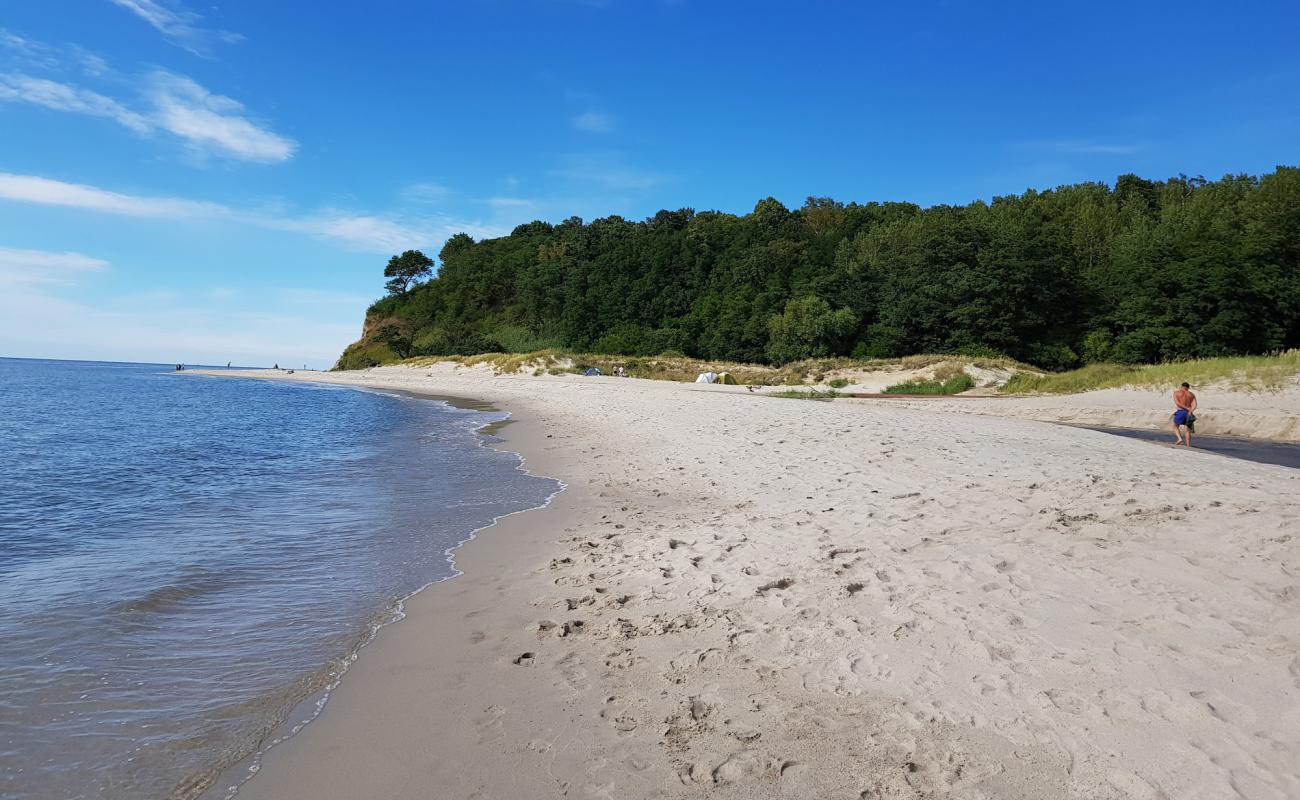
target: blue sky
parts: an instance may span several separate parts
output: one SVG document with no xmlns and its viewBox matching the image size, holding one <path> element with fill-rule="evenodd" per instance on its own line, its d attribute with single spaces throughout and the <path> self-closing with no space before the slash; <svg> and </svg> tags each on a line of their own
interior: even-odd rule
<svg viewBox="0 0 1300 800">
<path fill-rule="evenodd" d="M 358 332 L 365 307 L 382 292 L 382 268 L 390 254 L 415 246 L 435 255 L 449 234 L 502 235 L 521 222 L 618 214 L 635 219 L 680 206 L 744 213 L 766 195 L 798 207 L 806 196 L 953 203 L 1133 172 L 1149 177 L 1264 171 L 1300 160 L 1300 12 L 1296 3 L 991 3 L 968 0 L 903 3 L 491 0 L 445 3 L 381 0 L 360 4 L 248 0 L 54 0 L 8 4 L 0 18 L 0 356 L 327 366 Z"/>
</svg>

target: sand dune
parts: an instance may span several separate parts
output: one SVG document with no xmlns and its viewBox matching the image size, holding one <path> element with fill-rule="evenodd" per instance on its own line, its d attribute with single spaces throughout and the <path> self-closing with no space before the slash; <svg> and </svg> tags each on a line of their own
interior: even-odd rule
<svg viewBox="0 0 1300 800">
<path fill-rule="evenodd" d="M 633 380 L 505 377 L 394 367 L 355 373 L 287 377 L 483 398 L 518 414 L 504 434 L 534 470 L 561 478 L 571 486 L 550 508 L 510 518 L 459 553 L 462 577 L 427 590 L 363 654 L 318 721 L 272 753 L 240 798 L 1101 798 L 1296 798 L 1300 789 L 1300 473 L 1018 419 L 979 418 L 883 403 L 815 403 Z"/>
</svg>

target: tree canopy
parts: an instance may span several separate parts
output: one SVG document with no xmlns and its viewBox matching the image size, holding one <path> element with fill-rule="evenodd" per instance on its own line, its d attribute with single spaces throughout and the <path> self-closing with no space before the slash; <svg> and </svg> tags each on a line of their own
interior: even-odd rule
<svg viewBox="0 0 1300 800">
<path fill-rule="evenodd" d="M 612 216 L 590 221 L 530 222 L 504 237 L 480 241 L 459 233 L 442 248 L 438 275 L 420 284 L 433 263 L 416 250 L 395 257 L 385 271 L 390 294 L 369 308 L 367 330 L 380 332 L 350 348 L 341 365 L 359 366 L 403 355 L 447 355 L 495 350 L 523 352 L 546 347 L 645 356 L 671 350 L 706 359 L 775 363 L 815 356 L 887 357 L 926 352 L 998 353 L 1049 368 L 1066 368 L 1093 361 L 1145 362 L 1261 352 L 1300 345 L 1300 168 L 1280 167 L 1265 176 L 1230 175 L 1216 181 L 1181 176 L 1158 182 L 1124 174 L 1114 184 L 1083 183 L 953 206 L 919 207 L 909 203 L 845 203 L 814 197 L 793 211 L 772 198 L 762 199 L 748 215 L 666 209 L 639 223 Z"/>
<path fill-rule="evenodd" d="M 399 255 L 393 256 L 384 270 L 384 276 L 391 279 L 384 284 L 390 295 L 400 295 L 405 293 L 411 284 L 432 274 L 432 268 L 435 262 L 419 250 L 408 250 Z"/>
</svg>

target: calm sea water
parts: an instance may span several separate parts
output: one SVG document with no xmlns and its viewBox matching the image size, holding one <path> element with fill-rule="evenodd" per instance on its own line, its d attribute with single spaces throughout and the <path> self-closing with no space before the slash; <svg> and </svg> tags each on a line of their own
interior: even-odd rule
<svg viewBox="0 0 1300 800">
<path fill-rule="evenodd" d="M 498 516 L 539 506 L 558 488 L 554 481 L 524 474 L 515 455 L 486 448 L 479 428 L 505 414 L 455 409 L 443 403 L 347 389 L 176 375 L 167 366 L 0 359 L 0 798 L 186 798 L 198 795 L 222 769 L 259 750 L 292 709 L 327 690 L 378 625 L 395 618 L 401 597 L 454 573 L 446 552 Z"/>
</svg>

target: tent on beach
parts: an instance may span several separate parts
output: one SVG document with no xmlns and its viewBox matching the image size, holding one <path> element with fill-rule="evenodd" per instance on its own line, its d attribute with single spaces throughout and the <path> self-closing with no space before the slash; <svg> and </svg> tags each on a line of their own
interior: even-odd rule
<svg viewBox="0 0 1300 800">
<path fill-rule="evenodd" d="M 728 372 L 717 373 L 711 372 L 699 373 L 695 381 L 696 383 L 737 385 L 737 380 Z"/>
</svg>

